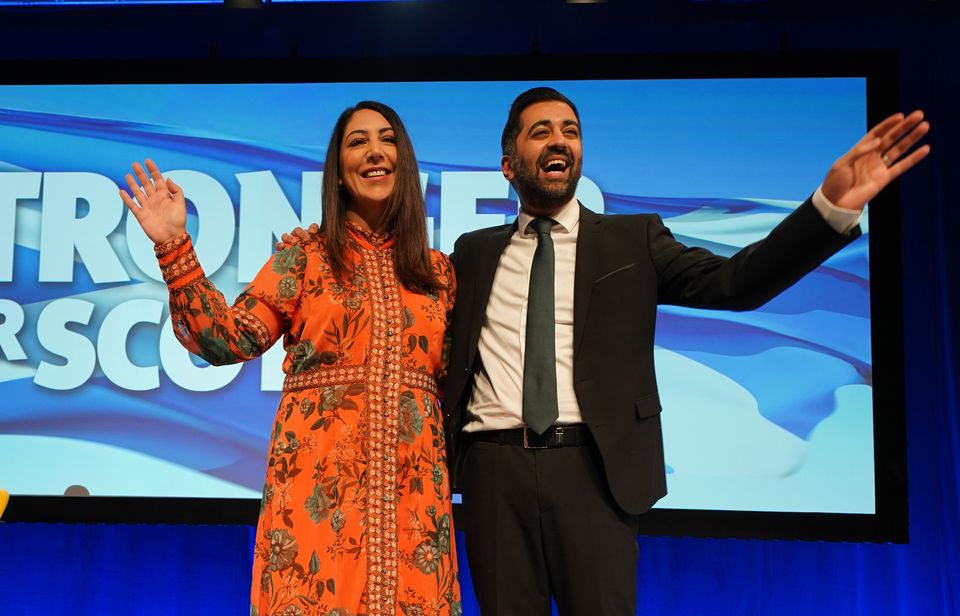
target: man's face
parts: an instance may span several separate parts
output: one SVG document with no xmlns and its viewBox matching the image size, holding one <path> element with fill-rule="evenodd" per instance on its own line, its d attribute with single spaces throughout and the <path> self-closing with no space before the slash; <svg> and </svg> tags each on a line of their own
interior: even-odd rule
<svg viewBox="0 0 960 616">
<path fill-rule="evenodd" d="M 548 215 L 555 212 L 573 198 L 582 169 L 582 145 L 579 125 L 571 106 L 559 101 L 548 101 L 533 104 L 524 109 L 520 116 L 520 131 L 516 141 L 516 155 L 502 157 L 502 172 L 518 193 L 525 209 L 533 215 Z"/>
</svg>

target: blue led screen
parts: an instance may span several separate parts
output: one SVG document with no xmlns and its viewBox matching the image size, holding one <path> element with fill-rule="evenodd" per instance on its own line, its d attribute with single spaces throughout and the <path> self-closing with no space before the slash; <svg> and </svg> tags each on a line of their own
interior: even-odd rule
<svg viewBox="0 0 960 616">
<path fill-rule="evenodd" d="M 499 170 L 499 135 L 512 98 L 533 82 L 423 82 L 413 83 L 55 86 L 0 86 L 0 484 L 16 494 L 62 494 L 67 485 L 82 484 L 94 495 L 260 497 L 267 440 L 282 382 L 280 345 L 247 365 L 211 368 L 179 347 L 167 322 L 166 294 L 150 243 L 127 214 L 116 192 L 132 161 L 152 157 L 183 187 L 191 205 L 189 225 L 205 270 L 227 297 L 234 297 L 268 257 L 278 234 L 319 219 L 321 164 L 330 130 L 341 110 L 361 99 L 380 99 L 397 109 L 413 138 L 427 202 L 429 235 L 433 246 L 448 253 L 462 232 L 512 220 L 517 199 Z M 784 294 L 757 311 L 738 313 L 660 308 L 656 357 L 662 404 L 669 492 L 660 508 L 863 513 L 875 512 L 867 216 L 864 235 Z M 552 81 L 578 105 L 583 122 L 584 176 L 578 194 L 584 205 L 607 214 L 657 212 L 680 240 L 726 255 L 763 236 L 815 189 L 833 160 L 858 140 L 866 127 L 866 83 L 859 78 Z"/>
</svg>

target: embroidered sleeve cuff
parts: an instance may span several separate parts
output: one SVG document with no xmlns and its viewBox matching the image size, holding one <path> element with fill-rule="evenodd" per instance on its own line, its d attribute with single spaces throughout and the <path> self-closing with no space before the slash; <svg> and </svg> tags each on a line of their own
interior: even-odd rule
<svg viewBox="0 0 960 616">
<path fill-rule="evenodd" d="M 858 225 L 861 219 L 863 212 L 862 210 L 851 210 L 837 207 L 824 196 L 822 190 L 822 186 L 820 186 L 813 195 L 812 200 L 814 205 L 828 225 L 838 233 L 843 234 L 847 234 Z"/>
<path fill-rule="evenodd" d="M 154 244 L 154 250 L 158 259 L 176 250 L 191 239 L 187 232 L 185 232 L 178 237 L 161 244 Z"/>
<path fill-rule="evenodd" d="M 185 233 L 179 237 L 160 245 L 155 246 L 155 249 L 163 278 L 171 291 L 182 288 L 199 279 L 203 274 L 192 245 L 192 239 Z"/>
</svg>

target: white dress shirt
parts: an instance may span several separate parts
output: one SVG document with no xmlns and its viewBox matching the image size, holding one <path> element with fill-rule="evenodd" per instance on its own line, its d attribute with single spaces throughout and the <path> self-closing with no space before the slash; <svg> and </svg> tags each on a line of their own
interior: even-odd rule
<svg viewBox="0 0 960 616">
<path fill-rule="evenodd" d="M 527 227 L 534 218 L 521 209 L 517 221 L 518 227 L 501 256 L 492 287 L 478 344 L 482 369 L 476 376 L 468 409 L 471 420 L 463 429 L 467 432 L 518 428 L 522 426 L 522 391 L 527 302 L 530 272 L 537 243 L 536 234 Z M 553 217 L 556 222 L 551 231 L 555 252 L 555 330 L 559 416 L 556 423 L 563 425 L 583 422 L 573 386 L 573 314 L 576 247 L 579 225 L 579 205 L 575 197 Z M 859 223 L 862 212 L 836 208 L 822 193 L 819 187 L 812 198 L 814 205 L 831 227 L 839 233 L 847 233 Z"/>
</svg>

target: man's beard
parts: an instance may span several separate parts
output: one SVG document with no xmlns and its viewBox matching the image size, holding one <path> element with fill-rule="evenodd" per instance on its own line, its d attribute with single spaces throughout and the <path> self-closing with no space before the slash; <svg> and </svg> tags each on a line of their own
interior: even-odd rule
<svg viewBox="0 0 960 616">
<path fill-rule="evenodd" d="M 538 176 L 542 161 L 552 156 L 559 154 L 565 155 L 572 164 L 571 157 L 568 151 L 555 149 L 545 151 L 532 168 L 516 155 L 512 156 L 514 171 L 513 185 L 523 204 L 533 210 L 554 211 L 566 204 L 574 197 L 581 174 L 581 165 L 579 161 L 569 167 L 570 171 L 566 181 L 545 183 Z"/>
</svg>

